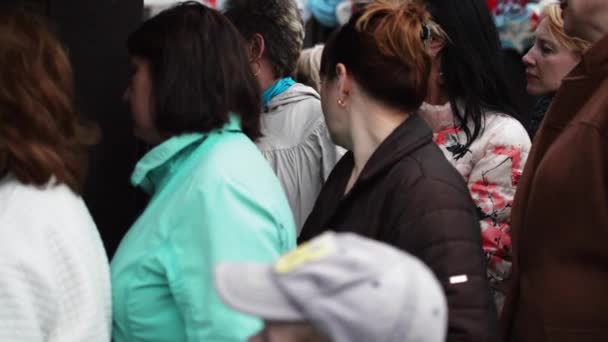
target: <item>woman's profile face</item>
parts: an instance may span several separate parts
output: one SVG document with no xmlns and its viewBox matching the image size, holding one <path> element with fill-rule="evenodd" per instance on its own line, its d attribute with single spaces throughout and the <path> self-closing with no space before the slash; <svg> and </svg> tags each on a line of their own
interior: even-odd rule
<svg viewBox="0 0 608 342">
<path fill-rule="evenodd" d="M 155 145 L 161 142 L 160 134 L 157 131 L 154 124 L 153 115 L 154 102 L 153 99 L 153 85 L 149 62 L 143 58 L 132 56 L 131 60 L 132 74 L 129 86 L 124 94 L 125 100 L 129 103 L 133 119 L 135 136 L 149 144 Z"/>
<path fill-rule="evenodd" d="M 556 92 L 559 88 L 563 79 L 580 61 L 580 57 L 576 54 L 559 43 L 552 34 L 549 28 L 549 19 L 546 18 L 542 20 L 535 33 L 536 37 L 534 45 L 523 58 L 523 61 L 526 66 L 527 82 L 527 92 L 533 95 L 544 95 Z"/>
</svg>

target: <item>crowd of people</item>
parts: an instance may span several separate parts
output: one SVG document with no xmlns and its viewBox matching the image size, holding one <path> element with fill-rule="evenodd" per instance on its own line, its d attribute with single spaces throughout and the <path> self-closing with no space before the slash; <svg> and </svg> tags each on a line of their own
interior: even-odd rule
<svg viewBox="0 0 608 342">
<path fill-rule="evenodd" d="M 90 147 L 99 142 L 99 129 L 81 118 L 74 104 L 73 73 L 68 54 L 44 20 L 20 8 L 0 13 L 0 341 L 233 341 L 281 342 L 469 341 L 539 342 L 602 341 L 608 334 L 608 255 L 602 242 L 608 233 L 608 2 L 602 0 L 544 1 L 533 41 L 524 58 L 528 93 L 540 98 L 532 113 L 520 113 L 515 92 L 503 67 L 500 37 L 486 0 L 374 0 L 349 2 L 347 15 L 341 6 L 327 20 L 336 27 L 325 43 L 303 51 L 307 32 L 296 0 L 224 0 L 220 11 L 193 1 L 178 4 L 144 21 L 125 41 L 131 64 L 131 81 L 123 96 L 132 111 L 134 135 L 152 148 L 134 166 L 131 182 L 151 198 L 109 262 L 96 226 L 81 198 Z M 308 9 L 323 18 L 319 1 L 310 1 Z"/>
</svg>

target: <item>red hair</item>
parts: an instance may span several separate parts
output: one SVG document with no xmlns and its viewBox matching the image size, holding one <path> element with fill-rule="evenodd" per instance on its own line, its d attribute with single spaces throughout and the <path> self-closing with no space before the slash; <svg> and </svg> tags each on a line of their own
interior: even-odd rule
<svg viewBox="0 0 608 342">
<path fill-rule="evenodd" d="M 433 34 L 430 15 L 423 5 L 410 1 L 405 2 L 384 0 L 376 0 L 352 17 L 349 22 L 327 41 L 323 54 L 320 73 L 322 77 L 331 80 L 336 78 L 336 64 L 343 64 L 361 87 L 372 97 L 389 106 L 405 112 L 414 112 L 421 106 L 427 93 L 431 62 L 426 46 Z"/>
<path fill-rule="evenodd" d="M 0 16 L 0 178 L 12 173 L 21 183 L 41 186 L 47 184 L 53 177 L 59 183 L 64 183 L 77 193 L 81 193 L 88 162 L 88 147 L 98 142 L 98 131 L 93 127 L 82 124 L 73 104 L 73 91 L 72 70 L 66 53 L 59 42 L 50 32 L 42 19 L 30 13 L 19 11 Z"/>
</svg>

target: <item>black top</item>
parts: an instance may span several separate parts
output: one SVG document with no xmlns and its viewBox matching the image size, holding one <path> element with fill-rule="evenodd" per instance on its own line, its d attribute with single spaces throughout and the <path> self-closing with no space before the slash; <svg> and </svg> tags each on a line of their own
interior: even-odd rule
<svg viewBox="0 0 608 342">
<path fill-rule="evenodd" d="M 351 191 L 345 196 L 345 190 L 354 166 L 354 158 L 352 152 L 347 153 L 334 169 L 322 191 L 302 231 L 299 242 L 306 241 L 328 230 L 340 232 L 352 232 L 393 245 L 418 257 L 432 269 L 444 288 L 448 300 L 449 310 L 448 341 L 499 341 L 496 309 L 486 280 L 486 267 L 482 249 L 479 219 L 476 209 L 461 175 L 453 168 L 433 141 L 431 129 L 417 116 L 413 116 L 396 129 L 381 145 L 371 157 Z M 466 276 L 466 282 L 458 283 L 462 277 Z"/>
<path fill-rule="evenodd" d="M 535 137 L 536 133 L 540 127 L 546 113 L 547 113 L 550 106 L 554 98 L 555 94 L 551 94 L 542 97 L 537 101 L 533 108 L 530 123 L 528 130 L 529 134 L 532 139 Z"/>
</svg>

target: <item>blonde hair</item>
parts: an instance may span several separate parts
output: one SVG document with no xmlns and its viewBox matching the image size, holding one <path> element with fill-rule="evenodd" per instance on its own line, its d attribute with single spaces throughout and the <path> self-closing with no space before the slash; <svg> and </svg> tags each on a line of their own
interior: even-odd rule
<svg viewBox="0 0 608 342">
<path fill-rule="evenodd" d="M 297 82 L 307 85 L 313 88 L 318 92 L 320 91 L 321 81 L 319 72 L 320 72 L 321 59 L 324 47 L 323 45 L 318 45 L 312 48 L 304 49 L 299 57 L 295 72 L 295 78 Z"/>
<path fill-rule="evenodd" d="M 582 55 L 591 46 L 591 42 L 582 39 L 569 36 L 564 32 L 564 22 L 562 16 L 562 11 L 559 4 L 553 3 L 544 7 L 541 18 L 544 20 L 548 20 L 549 26 L 549 31 L 559 44 L 578 55 Z"/>
</svg>

